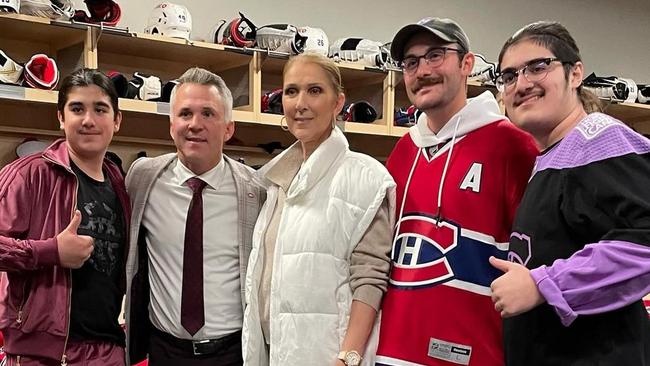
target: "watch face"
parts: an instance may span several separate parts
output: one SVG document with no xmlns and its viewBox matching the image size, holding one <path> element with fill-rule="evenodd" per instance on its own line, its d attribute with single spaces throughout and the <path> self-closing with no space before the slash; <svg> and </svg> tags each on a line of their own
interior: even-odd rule
<svg viewBox="0 0 650 366">
<path fill-rule="evenodd" d="M 348 366 L 357 366 L 360 364 L 361 360 L 361 356 L 355 351 L 350 351 L 352 352 L 348 352 L 345 356 L 345 364 Z"/>
</svg>

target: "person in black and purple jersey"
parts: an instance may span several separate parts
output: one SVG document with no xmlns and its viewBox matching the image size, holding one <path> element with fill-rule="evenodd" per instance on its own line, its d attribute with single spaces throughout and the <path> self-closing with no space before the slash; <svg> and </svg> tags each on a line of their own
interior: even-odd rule
<svg viewBox="0 0 650 366">
<path fill-rule="evenodd" d="M 641 300 L 650 290 L 650 147 L 650 141 L 614 118 L 593 110 L 598 102 L 581 87 L 584 69 L 576 42 L 564 26 L 554 22 L 535 22 L 516 32 L 504 45 L 499 57 L 498 89 L 502 94 L 508 115 L 515 124 L 532 135 L 542 150 L 516 216 L 510 241 L 509 261 L 490 258 L 492 264 L 505 273 L 491 284 L 496 309 L 504 319 L 505 357 L 507 365 L 650 365 L 650 322 Z"/>
</svg>

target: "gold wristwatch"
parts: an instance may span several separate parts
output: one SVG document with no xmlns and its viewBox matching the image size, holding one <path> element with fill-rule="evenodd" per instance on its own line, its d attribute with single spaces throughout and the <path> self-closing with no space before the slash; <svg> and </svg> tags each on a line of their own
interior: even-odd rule
<svg viewBox="0 0 650 366">
<path fill-rule="evenodd" d="M 343 361 L 345 365 L 350 366 L 359 366 L 361 362 L 362 358 L 358 351 L 353 350 L 351 351 L 343 351 L 339 352 L 338 357 L 338 359 Z"/>
</svg>

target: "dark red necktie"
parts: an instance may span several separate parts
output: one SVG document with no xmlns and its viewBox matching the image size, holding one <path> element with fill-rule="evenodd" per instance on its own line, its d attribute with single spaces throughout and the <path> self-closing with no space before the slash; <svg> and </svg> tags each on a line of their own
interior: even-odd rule
<svg viewBox="0 0 650 366">
<path fill-rule="evenodd" d="M 188 186 L 192 189 L 193 195 L 189 205 L 186 222 L 184 241 L 183 268 L 182 288 L 181 311 L 181 323 L 186 330 L 193 336 L 197 331 L 203 327 L 205 320 L 204 314 L 203 269 L 203 209 L 202 192 L 206 185 L 201 179 L 194 177 L 187 181 Z"/>
</svg>

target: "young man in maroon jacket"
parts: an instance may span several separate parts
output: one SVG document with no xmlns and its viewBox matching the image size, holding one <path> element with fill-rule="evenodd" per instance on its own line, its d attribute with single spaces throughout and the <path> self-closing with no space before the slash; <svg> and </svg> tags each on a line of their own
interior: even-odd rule
<svg viewBox="0 0 650 366">
<path fill-rule="evenodd" d="M 124 290 L 124 268 L 130 208 L 123 180 L 118 167 L 104 157 L 113 136 L 119 129 L 122 117 L 119 111 L 117 94 L 109 79 L 97 70 L 81 69 L 68 76 L 61 85 L 57 107 L 60 126 L 66 138 L 57 140 L 43 152 L 21 158 L 0 170 L 0 269 L 2 273 L 0 287 L 0 328 L 4 336 L 8 365 L 86 365 L 90 361 L 103 365 L 124 365 L 124 334 L 117 322 Z"/>
</svg>

